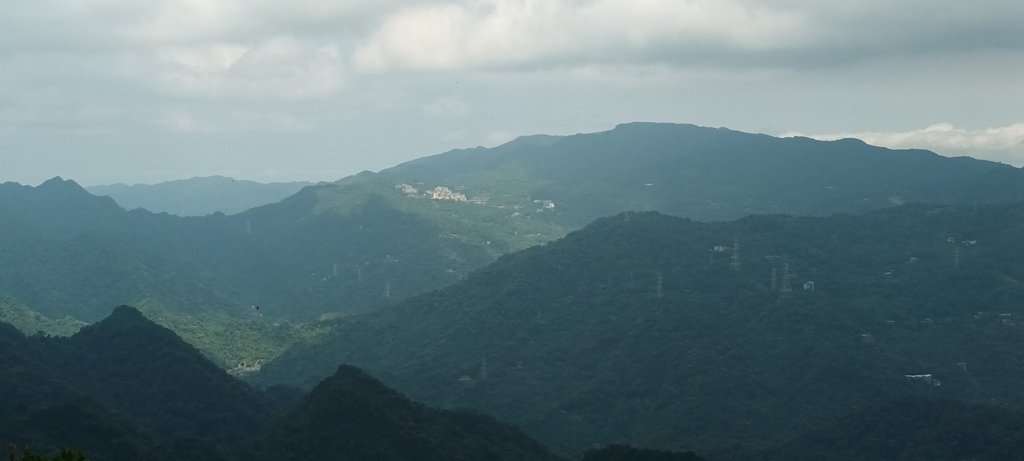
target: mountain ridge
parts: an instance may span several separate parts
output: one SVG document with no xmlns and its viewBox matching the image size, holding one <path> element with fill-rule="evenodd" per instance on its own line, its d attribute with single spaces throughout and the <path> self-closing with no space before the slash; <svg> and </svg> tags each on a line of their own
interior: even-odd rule
<svg viewBox="0 0 1024 461">
<path fill-rule="evenodd" d="M 298 346 L 267 365 L 254 381 L 306 385 L 337 363 L 350 363 L 368 370 L 388 384 L 431 405 L 479 408 L 516 424 L 561 453 L 574 453 L 594 443 L 621 443 L 665 449 L 711 451 L 738 442 L 767 448 L 775 439 L 791 437 L 860 405 L 918 395 L 992 400 L 1007 405 L 1024 402 L 1024 396 L 1008 377 L 1024 375 L 1024 364 L 1013 351 L 1024 346 L 1013 318 L 1023 314 L 1014 300 L 1024 295 L 1024 268 L 1015 257 L 1024 252 L 1015 235 L 1024 229 L 1022 204 L 967 207 L 909 205 L 858 216 L 809 217 L 757 216 L 730 222 L 705 223 L 647 212 L 604 218 L 560 240 L 502 257 L 457 284 L 374 313 L 340 319 L 321 344 Z"/>
<path fill-rule="evenodd" d="M 129 210 L 140 208 L 156 213 L 165 212 L 180 216 L 202 216 L 216 213 L 235 214 L 259 206 L 276 202 L 297 192 L 302 188 L 315 183 L 301 181 L 264 183 L 248 180 L 239 180 L 229 177 L 217 175 L 174 180 L 153 184 L 114 184 L 89 186 L 84 189 L 96 196 L 109 196 L 123 208 Z"/>
<path fill-rule="evenodd" d="M 0 322 L 0 390 L 14 401 L 0 407 L 0 442 L 46 450 L 68 445 L 85 450 L 89 459 L 141 459 L 202 461 L 296 459 L 322 459 L 340 454 L 334 448 L 343 447 L 346 459 L 367 461 L 386 459 L 456 461 L 475 459 L 510 459 L 557 461 L 546 449 L 517 430 L 488 417 L 467 415 L 432 409 L 410 400 L 354 367 L 341 367 L 286 416 L 270 400 L 281 398 L 282 394 L 259 393 L 221 370 L 169 330 L 149 321 L 135 308 L 120 305 L 103 321 L 86 327 L 70 338 L 27 336 Z"/>
<path fill-rule="evenodd" d="M 1024 173 L 1008 166 L 970 159 L 949 159 L 924 151 L 891 151 L 855 141 L 817 141 L 805 138 L 787 139 L 691 125 L 631 123 L 603 132 L 559 137 L 527 136 L 496 148 L 459 151 L 406 163 L 378 173 L 365 172 L 331 183 L 309 186 L 282 200 L 233 215 L 216 214 L 185 218 L 141 210 L 125 211 L 109 200 L 90 196 L 65 180 L 50 180 L 41 188 L 4 184 L 0 191 L 0 293 L 47 317 L 97 321 L 111 305 L 158 306 L 166 312 L 155 314 L 227 366 L 273 358 L 290 340 L 301 341 L 304 333 L 285 328 L 265 344 L 232 346 L 207 339 L 232 323 L 266 322 L 253 330 L 270 331 L 273 325 L 375 310 L 456 282 L 501 255 L 558 238 L 598 218 L 626 210 L 652 210 L 706 221 L 725 220 L 752 214 L 828 215 L 836 212 L 859 213 L 914 201 L 965 205 L 1024 200 Z"/>
</svg>

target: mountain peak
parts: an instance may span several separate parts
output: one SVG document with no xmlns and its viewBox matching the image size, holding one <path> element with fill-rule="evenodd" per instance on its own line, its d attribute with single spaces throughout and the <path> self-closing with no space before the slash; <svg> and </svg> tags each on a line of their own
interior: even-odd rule
<svg viewBox="0 0 1024 461">
<path fill-rule="evenodd" d="M 307 397 L 306 402 L 291 414 L 287 423 L 288 432 L 279 432 L 277 437 L 293 459 L 324 459 L 335 453 L 352 453 L 351 459 L 435 460 L 475 459 L 548 461 L 557 459 L 543 447 L 520 432 L 489 417 L 436 410 L 410 400 L 354 366 L 340 365 L 334 375 L 321 382 Z"/>
<path fill-rule="evenodd" d="M 116 307 L 106 319 L 83 328 L 62 345 L 75 352 L 66 354 L 76 358 L 63 364 L 67 369 L 87 376 L 102 377 L 81 385 L 92 394 L 112 403 L 114 407 L 158 431 L 168 432 L 177 431 L 188 437 L 205 438 L 217 433 L 225 440 L 241 440 L 247 435 L 261 430 L 265 421 L 264 408 L 251 388 L 230 376 L 170 330 L 148 319 L 136 308 L 124 305 Z M 198 407 L 209 412 L 197 412 Z"/>
<path fill-rule="evenodd" d="M 137 308 L 126 305 L 121 305 L 114 308 L 114 309 L 108 319 L 114 319 L 130 321 L 139 321 L 153 323 L 143 315 Z"/>
<path fill-rule="evenodd" d="M 58 175 L 41 183 L 37 188 L 44 190 L 84 190 L 79 184 L 72 180 L 67 180 Z"/>
<path fill-rule="evenodd" d="M 330 400 L 337 402 L 339 395 L 354 396 L 376 395 L 380 397 L 388 396 L 392 398 L 404 399 L 397 391 L 387 387 L 378 380 L 359 368 L 351 365 L 341 364 L 337 368 L 335 373 L 322 381 L 309 395 L 311 402 L 318 402 L 318 406 Z M 355 399 L 355 403 L 363 399 Z"/>
<path fill-rule="evenodd" d="M 115 308 L 108 317 L 96 323 L 82 328 L 82 330 L 71 338 L 75 341 L 94 342 L 92 341 L 110 342 L 115 340 L 122 345 L 128 342 L 137 342 L 148 347 L 154 344 L 162 344 L 169 347 L 191 349 L 195 349 L 178 337 L 175 333 L 144 316 L 137 308 L 125 305 L 121 305 Z"/>
</svg>

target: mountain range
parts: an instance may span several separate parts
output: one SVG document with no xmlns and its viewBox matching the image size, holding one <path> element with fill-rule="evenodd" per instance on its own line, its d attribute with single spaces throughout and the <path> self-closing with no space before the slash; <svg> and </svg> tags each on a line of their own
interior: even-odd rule
<svg viewBox="0 0 1024 461">
<path fill-rule="evenodd" d="M 451 284 L 502 255 L 559 238 L 597 218 L 628 210 L 651 210 L 703 220 L 732 219 L 749 214 L 780 213 L 818 215 L 879 209 L 907 201 L 954 204 L 997 203 L 1024 199 L 1024 172 L 1006 165 L 966 158 L 948 158 L 924 151 L 893 151 L 850 140 L 826 142 L 802 138 L 782 138 L 688 125 L 633 123 L 606 132 L 568 136 L 527 136 L 493 149 L 458 150 L 413 161 L 376 173 L 365 172 L 335 182 L 308 186 L 285 199 L 228 216 L 220 213 L 192 218 L 139 210 L 126 211 L 110 198 L 93 196 L 72 181 L 56 178 L 33 188 L 10 183 L 0 185 L 0 297 L 48 319 L 94 323 L 111 305 L 133 304 L 190 340 L 224 367 L 271 359 L 289 345 L 317 335 L 321 328 L 298 326 L 324 317 L 372 311 Z M 205 201 L 215 201 L 208 188 L 196 187 Z M 194 179 L 220 184 L 230 179 Z"/>
<path fill-rule="evenodd" d="M 525 137 L 496 148 L 459 150 L 300 189 L 294 194 L 245 211 L 188 217 L 124 207 L 59 177 L 34 187 L 0 183 L 0 318 L 29 334 L 0 323 L 0 393 L 16 399 L 0 412 L 0 432 L 20 444 L 81 447 L 99 459 L 308 459 L 350 454 L 353 459 L 556 459 L 535 438 L 565 457 L 600 459 L 701 459 L 689 449 L 720 461 L 802 459 L 1005 459 L 1021 441 L 1021 325 L 1024 171 L 1005 165 L 920 151 L 887 150 L 852 140 L 826 142 L 672 124 L 632 123 L 603 133 Z M 474 408 L 524 428 L 524 433 L 480 413 L 429 408 L 405 398 L 403 393 L 438 408 Z M 260 386 L 254 390 L 222 370 L 229 368 Z"/>
<path fill-rule="evenodd" d="M 84 189 L 94 195 L 112 197 L 118 205 L 127 210 L 142 208 L 155 213 L 168 213 L 180 216 L 202 216 L 217 213 L 234 214 L 256 207 L 277 202 L 297 192 L 302 188 L 314 184 L 307 182 L 285 182 L 263 183 L 220 176 L 210 176 L 170 181 L 154 184 L 117 184 L 89 186 Z"/>
<path fill-rule="evenodd" d="M 864 214 L 826 217 L 755 216 L 729 222 L 702 223 L 652 212 L 623 214 L 600 220 L 553 243 L 505 256 L 459 283 L 373 313 L 342 318 L 320 342 L 297 346 L 263 368 L 254 382 L 309 386 L 341 362 L 362 367 L 415 398 L 434 405 L 478 408 L 517 425 L 561 453 L 576 453 L 593 444 L 618 443 L 707 453 L 737 444 L 760 449 L 791 438 L 857 409 L 912 397 L 943 397 L 1013 406 L 1024 403 L 1018 382 L 1024 373 L 1020 324 L 1024 279 L 1024 206 L 1017 204 L 974 207 L 910 205 Z"/>
<path fill-rule="evenodd" d="M 295 460 L 316 459 L 454 461 L 485 460 L 533 460 L 556 461 L 560 459 L 515 428 L 480 413 L 434 409 L 415 403 L 357 368 L 343 364 L 306 395 L 278 385 L 258 392 L 224 373 L 170 331 L 147 320 L 134 308 L 121 306 L 107 318 L 68 338 L 26 337 L 8 325 L 0 322 L 0 390 L 7 399 L 0 409 L 0 443 L 44 453 L 59 446 L 74 447 L 69 453 L 83 453 L 88 460 Z M 1024 459 L 1019 447 L 1024 437 L 1024 415 L 1020 411 L 941 398 L 911 397 L 857 410 L 793 438 L 760 450 L 733 446 L 704 457 L 694 453 L 635 448 L 619 444 L 587 450 L 582 461 L 742 461 L 822 460 L 831 461 L 928 459 L 938 461 L 962 460 L 1009 461 Z"/>
<path fill-rule="evenodd" d="M 863 212 L 909 202 L 953 204 L 993 203 L 1024 199 L 1024 171 L 1007 165 L 964 157 L 948 158 L 925 150 L 893 150 L 872 146 L 855 139 L 822 141 L 806 138 L 780 138 L 725 129 L 662 123 L 625 123 L 605 132 L 564 136 L 526 136 L 495 148 L 458 150 L 409 162 L 380 172 L 381 176 L 423 184 L 456 184 L 469 195 L 483 195 L 494 199 L 519 201 L 552 200 L 556 206 L 543 216 L 575 230 L 601 217 L 621 212 L 650 210 L 705 221 L 729 220 L 753 214 L 823 215 Z"/>
</svg>

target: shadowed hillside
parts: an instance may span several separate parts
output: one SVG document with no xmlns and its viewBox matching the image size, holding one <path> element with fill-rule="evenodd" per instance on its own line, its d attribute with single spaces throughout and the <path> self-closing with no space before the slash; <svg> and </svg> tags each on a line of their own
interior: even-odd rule
<svg viewBox="0 0 1024 461">
<path fill-rule="evenodd" d="M 981 207 L 906 206 L 865 215 L 824 218 L 756 217 L 709 225 L 653 213 L 627 213 L 601 220 L 556 242 L 504 257 L 453 287 L 418 297 L 381 312 L 342 319 L 322 343 L 296 348 L 266 367 L 256 380 L 310 385 L 341 362 L 362 366 L 396 388 L 430 404 L 478 408 L 512 422 L 564 453 L 575 453 L 594 444 L 618 443 L 704 452 L 737 443 L 758 447 L 795 436 L 856 408 L 910 396 L 945 396 L 1015 405 L 1024 401 L 1017 379 L 1024 375 L 1024 363 L 1017 352 L 1024 344 L 1017 321 L 1024 292 L 1024 249 L 1018 237 L 1024 230 L 1024 209 L 1019 205 Z"/>
</svg>

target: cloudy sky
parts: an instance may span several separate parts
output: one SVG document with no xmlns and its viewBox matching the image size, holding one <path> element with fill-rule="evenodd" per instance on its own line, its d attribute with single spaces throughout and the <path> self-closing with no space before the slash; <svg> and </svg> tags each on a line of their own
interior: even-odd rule
<svg viewBox="0 0 1024 461">
<path fill-rule="evenodd" d="M 87 184 L 151 182 L 216 173 L 254 180 L 330 180 L 454 148 L 496 145 L 522 134 L 566 134 L 607 130 L 627 120 L 680 122 L 780 135 L 799 134 L 827 138 L 855 136 L 883 146 L 929 148 L 946 155 L 969 155 L 1024 166 L 1024 3 L 1019 0 L 841 0 L 374 0 L 37 0 L 6 3 L 0 16 L 0 180 L 34 184 L 57 174 Z"/>
</svg>

